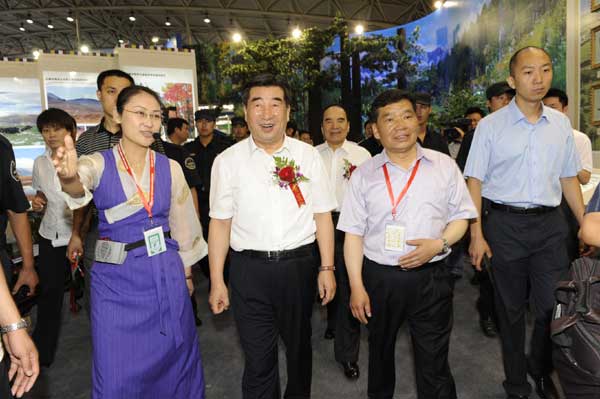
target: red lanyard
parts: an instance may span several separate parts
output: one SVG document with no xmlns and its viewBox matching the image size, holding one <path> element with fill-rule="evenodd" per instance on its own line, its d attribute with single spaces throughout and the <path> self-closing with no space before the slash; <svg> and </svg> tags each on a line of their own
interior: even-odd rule
<svg viewBox="0 0 600 399">
<path fill-rule="evenodd" d="M 148 149 L 149 153 L 150 167 L 150 181 L 149 202 L 146 198 L 143 191 L 136 178 L 127 160 L 123 151 L 120 142 L 117 147 L 120 158 L 127 172 L 132 178 L 135 184 L 136 188 L 144 207 L 148 214 L 150 219 L 152 219 L 152 208 L 154 200 L 154 187 L 155 171 L 154 154 L 152 150 Z"/>
<path fill-rule="evenodd" d="M 392 206 L 392 215 L 394 220 L 397 212 L 397 207 L 405 195 L 412 183 L 419 167 L 420 163 L 420 158 L 416 163 L 408 180 L 406 184 L 396 200 L 394 202 L 394 196 L 393 191 L 387 167 L 384 163 L 383 170 L 385 177 L 388 192 Z"/>
</svg>

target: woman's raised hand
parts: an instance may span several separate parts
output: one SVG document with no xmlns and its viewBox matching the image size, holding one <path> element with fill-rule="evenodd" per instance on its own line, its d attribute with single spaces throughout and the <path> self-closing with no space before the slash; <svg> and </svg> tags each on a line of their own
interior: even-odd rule
<svg viewBox="0 0 600 399">
<path fill-rule="evenodd" d="M 53 163 L 60 179 L 68 180 L 76 176 L 78 171 L 77 155 L 72 137 L 68 135 L 64 139 L 64 146 L 59 147 L 55 152 Z"/>
</svg>

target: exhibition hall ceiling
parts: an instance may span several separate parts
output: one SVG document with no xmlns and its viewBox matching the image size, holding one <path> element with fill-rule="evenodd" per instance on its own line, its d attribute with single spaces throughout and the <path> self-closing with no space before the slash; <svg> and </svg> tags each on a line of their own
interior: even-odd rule
<svg viewBox="0 0 600 399">
<path fill-rule="evenodd" d="M 82 45 L 87 45 L 91 50 L 108 49 L 118 46 L 120 42 L 148 46 L 155 44 L 164 44 L 167 39 L 179 35 L 184 45 L 193 45 L 202 42 L 218 42 L 230 40 L 233 33 L 238 32 L 246 39 L 287 36 L 295 28 L 326 27 L 336 15 L 342 17 L 352 25 L 362 23 L 366 30 L 375 30 L 403 24 L 425 16 L 433 10 L 433 0 L 369 0 L 365 1 L 347 0 L 129 0 L 125 1 L 109 0 L 0 0 L 0 57 L 17 57 L 30 56 L 33 50 L 76 50 Z"/>
</svg>

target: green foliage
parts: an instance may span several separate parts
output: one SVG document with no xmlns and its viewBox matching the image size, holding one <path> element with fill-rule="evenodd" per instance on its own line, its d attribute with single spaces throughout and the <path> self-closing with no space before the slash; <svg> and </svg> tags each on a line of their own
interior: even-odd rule
<svg viewBox="0 0 600 399">
<path fill-rule="evenodd" d="M 478 107 L 484 110 L 486 109 L 486 100 L 483 93 L 474 93 L 469 87 L 463 87 L 461 88 L 452 88 L 448 94 L 443 97 L 443 101 L 438 109 L 436 106 L 436 112 L 432 113 L 430 119 L 430 123 L 437 128 L 441 127 L 443 123 L 459 118 L 463 117 L 466 110 L 470 107 Z"/>
<path fill-rule="evenodd" d="M 337 35 L 345 29 L 345 21 L 336 18 L 330 27 L 323 30 L 312 28 L 304 30 L 300 39 L 285 38 L 277 39 L 272 38 L 253 41 L 246 41 L 240 44 L 228 44 L 226 50 L 222 52 L 219 62 L 222 68 L 222 74 L 232 82 L 231 89 L 238 93 L 243 86 L 254 76 L 261 73 L 269 73 L 285 77 L 295 97 L 293 105 L 302 118 L 306 110 L 306 92 L 326 79 L 327 73 L 321 72 L 320 64 L 322 59 L 326 56 L 326 51 Z"/>
</svg>

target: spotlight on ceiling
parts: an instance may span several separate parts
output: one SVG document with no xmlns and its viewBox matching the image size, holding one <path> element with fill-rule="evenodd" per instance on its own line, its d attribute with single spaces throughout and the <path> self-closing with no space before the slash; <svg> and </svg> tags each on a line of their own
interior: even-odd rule
<svg viewBox="0 0 600 399">
<path fill-rule="evenodd" d="M 32 52 L 34 59 L 38 60 L 37 59 L 39 58 L 40 52 L 39 50 L 35 50 Z"/>
<path fill-rule="evenodd" d="M 439 0 L 435 2 L 434 5 L 435 8 L 438 9 L 442 8 L 442 5 L 443 7 L 445 1 L 441 0 Z"/>
<path fill-rule="evenodd" d="M 235 32 L 232 36 L 232 38 L 233 42 L 237 43 L 241 42 L 242 38 L 241 34 L 237 32 Z"/>
<path fill-rule="evenodd" d="M 208 24 L 212 21 L 211 20 L 208 16 L 208 13 L 205 13 L 205 16 L 203 20 L 204 23 Z"/>
<path fill-rule="evenodd" d="M 170 18 L 168 17 L 166 17 L 165 26 L 171 26 Z"/>
<path fill-rule="evenodd" d="M 120 44 L 124 44 L 125 41 L 123 39 L 119 39 L 118 41 Z"/>
<path fill-rule="evenodd" d="M 84 54 L 90 53 L 89 52 L 90 50 L 88 45 L 83 44 L 82 46 L 81 44 L 80 51 Z"/>
<path fill-rule="evenodd" d="M 159 41 L 159 37 L 155 36 L 151 38 L 152 43 L 158 43 Z"/>
<path fill-rule="evenodd" d="M 20 31 L 25 32 L 26 30 L 23 25 L 23 23 L 21 23 L 19 29 Z"/>
<path fill-rule="evenodd" d="M 26 21 L 29 24 L 33 24 L 34 22 L 32 18 L 31 14 L 28 14 Z"/>
<path fill-rule="evenodd" d="M 354 30 L 357 35 L 362 35 L 364 32 L 364 26 L 361 24 L 359 24 L 355 26 Z"/>
<path fill-rule="evenodd" d="M 74 18 L 72 16 L 72 11 L 70 11 L 69 10 L 68 15 L 66 18 L 67 21 L 70 22 L 74 22 Z"/>
<path fill-rule="evenodd" d="M 51 20 L 48 20 L 47 28 L 48 27 L 50 29 L 54 29 L 54 25 L 52 24 Z"/>
<path fill-rule="evenodd" d="M 136 21 L 136 17 L 134 15 L 133 11 L 132 11 L 129 17 L 129 19 L 131 22 L 135 22 Z"/>
<path fill-rule="evenodd" d="M 298 28 L 300 27 L 297 27 L 292 30 L 292 38 L 297 40 L 301 38 L 302 34 L 302 31 Z"/>
</svg>

